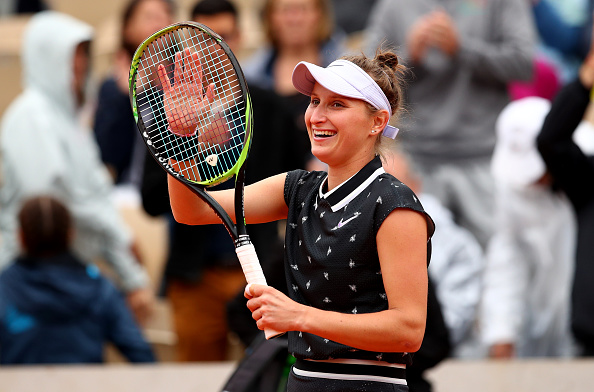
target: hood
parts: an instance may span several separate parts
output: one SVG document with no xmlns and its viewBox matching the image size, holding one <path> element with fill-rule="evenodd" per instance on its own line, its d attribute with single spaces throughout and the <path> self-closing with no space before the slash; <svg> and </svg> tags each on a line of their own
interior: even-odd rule
<svg viewBox="0 0 594 392">
<path fill-rule="evenodd" d="M 9 267 L 0 278 L 0 284 L 1 296 L 7 305 L 15 307 L 22 313 L 44 321 L 61 321 L 78 318 L 89 313 L 95 303 L 99 301 L 101 290 L 101 282 L 98 271 L 92 266 L 88 267 L 81 264 L 69 254 L 65 254 L 49 259 L 45 259 L 33 265 L 25 262 L 21 259 Z"/>
<path fill-rule="evenodd" d="M 72 87 L 74 50 L 79 43 L 92 40 L 93 30 L 91 26 L 64 14 L 53 11 L 46 11 L 35 14 L 31 19 L 24 33 L 22 52 L 23 72 L 23 82 L 26 89 L 35 89 L 50 97 L 57 103 L 71 110 L 75 109 L 75 97 Z"/>
</svg>

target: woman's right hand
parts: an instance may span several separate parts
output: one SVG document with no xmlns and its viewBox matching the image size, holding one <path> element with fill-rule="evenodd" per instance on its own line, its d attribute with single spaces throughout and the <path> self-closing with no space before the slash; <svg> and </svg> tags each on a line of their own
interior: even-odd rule
<svg viewBox="0 0 594 392">
<path fill-rule="evenodd" d="M 163 89 L 164 99 L 164 106 L 168 122 L 172 132 L 180 136 L 190 136 L 195 134 L 200 123 L 204 123 L 210 112 L 210 106 L 214 101 L 214 84 L 209 84 L 204 95 L 202 94 L 203 88 L 203 75 L 199 55 L 188 48 L 175 54 L 173 85 L 171 82 L 165 66 L 161 63 L 157 69 L 159 80 Z"/>
<path fill-rule="evenodd" d="M 259 329 L 264 330 L 268 329 L 283 333 L 289 331 L 299 330 L 299 325 L 307 311 L 307 307 L 294 301 L 278 290 L 272 287 L 258 284 L 252 284 L 247 286 L 244 292 L 244 296 L 248 299 L 247 306 L 252 313 L 252 317 L 256 322 Z"/>
</svg>

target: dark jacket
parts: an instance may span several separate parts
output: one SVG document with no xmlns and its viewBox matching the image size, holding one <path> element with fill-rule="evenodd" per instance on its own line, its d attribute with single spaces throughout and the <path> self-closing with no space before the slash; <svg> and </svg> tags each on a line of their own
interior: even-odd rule
<svg viewBox="0 0 594 392">
<path fill-rule="evenodd" d="M 582 120 L 590 101 L 590 92 L 577 80 L 568 84 L 558 93 L 546 118 L 537 141 L 539 150 L 556 185 L 564 191 L 570 200 L 576 212 L 578 225 L 578 233 L 574 279 L 572 290 L 571 324 L 573 333 L 588 355 L 594 355 L 594 287 L 592 283 L 594 279 L 594 213 L 594 162 L 592 158 L 585 155 L 572 139 L 574 131 Z"/>
<path fill-rule="evenodd" d="M 155 358 L 152 349 L 143 337 L 132 315 L 119 291 L 106 278 L 102 277 L 94 265 L 85 266 L 69 253 L 46 259 L 19 258 L 0 275 L 0 364 L 35 364 L 102 363 L 105 342 L 112 342 L 128 360 L 132 362 L 154 362 Z"/>
</svg>

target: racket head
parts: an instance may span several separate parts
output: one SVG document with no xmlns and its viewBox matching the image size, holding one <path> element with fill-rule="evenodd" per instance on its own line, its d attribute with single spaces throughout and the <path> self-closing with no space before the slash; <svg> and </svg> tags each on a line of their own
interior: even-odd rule
<svg viewBox="0 0 594 392">
<path fill-rule="evenodd" d="M 182 182 L 201 188 L 218 184 L 238 174 L 242 168 L 248 155 L 252 137 L 252 107 L 248 88 L 239 63 L 229 47 L 219 35 L 204 25 L 192 22 L 184 22 L 171 25 L 151 35 L 136 50 L 130 67 L 129 92 L 134 118 L 148 150 L 163 168 Z M 173 100 L 182 108 L 194 108 L 201 97 L 204 104 L 198 117 L 193 120 L 196 126 L 192 135 L 179 136 L 173 133 L 167 103 Z M 180 86 L 189 79 L 194 82 L 192 88 L 170 94 L 168 102 L 167 91 Z M 160 66 L 165 70 L 170 87 L 163 83 L 158 71 Z"/>
</svg>

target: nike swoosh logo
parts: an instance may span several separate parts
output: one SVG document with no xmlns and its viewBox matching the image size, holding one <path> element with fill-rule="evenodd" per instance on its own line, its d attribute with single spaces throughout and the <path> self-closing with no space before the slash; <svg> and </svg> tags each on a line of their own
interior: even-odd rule
<svg viewBox="0 0 594 392">
<path fill-rule="evenodd" d="M 341 219 L 338 223 L 332 230 L 337 230 L 335 229 L 341 228 L 354 219 L 355 219 L 361 214 L 360 212 L 356 212 L 354 215 L 346 220 Z"/>
</svg>

